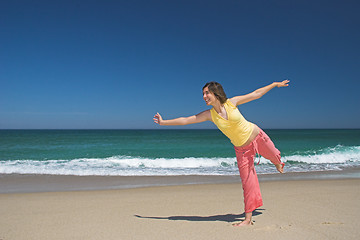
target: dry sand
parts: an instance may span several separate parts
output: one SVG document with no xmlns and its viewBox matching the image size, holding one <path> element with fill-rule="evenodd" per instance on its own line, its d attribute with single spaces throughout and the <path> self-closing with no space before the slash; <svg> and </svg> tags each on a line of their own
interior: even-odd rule
<svg viewBox="0 0 360 240">
<path fill-rule="evenodd" d="M 360 213 L 360 179 L 345 179 L 343 180 L 323 180 L 267 181 L 260 183 L 264 202 L 264 206 L 254 212 L 254 225 L 247 227 L 233 227 L 232 223 L 243 219 L 243 201 L 241 183 L 191 185 L 96 191 L 53 192 L 35 193 L 20 193 L 0 194 L 0 240 L 15 240 L 98 239 L 110 240 L 115 239 L 208 239 L 317 239 L 359 239 L 360 233 L 360 226 L 358 220 Z"/>
</svg>

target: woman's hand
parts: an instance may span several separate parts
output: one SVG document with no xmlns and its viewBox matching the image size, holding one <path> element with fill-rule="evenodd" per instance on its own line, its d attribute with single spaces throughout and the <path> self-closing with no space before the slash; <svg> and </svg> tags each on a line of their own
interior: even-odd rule
<svg viewBox="0 0 360 240">
<path fill-rule="evenodd" d="M 288 83 L 291 81 L 287 80 L 285 80 L 281 82 L 276 82 L 276 86 L 279 87 L 285 87 L 290 85 Z"/>
<path fill-rule="evenodd" d="M 155 123 L 156 123 L 160 125 L 161 125 L 161 123 L 163 120 L 160 114 L 158 112 L 154 117 L 153 119 Z"/>
</svg>

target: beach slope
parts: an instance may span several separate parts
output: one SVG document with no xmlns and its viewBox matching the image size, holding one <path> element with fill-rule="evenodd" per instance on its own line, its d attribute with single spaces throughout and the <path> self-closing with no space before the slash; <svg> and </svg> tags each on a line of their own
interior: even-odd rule
<svg viewBox="0 0 360 240">
<path fill-rule="evenodd" d="M 0 194 L 0 240 L 83 239 L 151 239 L 237 239 L 241 238 L 264 239 L 358 239 L 360 232 L 358 221 L 360 214 L 360 179 L 351 179 L 341 180 L 332 180 L 265 181 L 260 183 L 264 202 L 264 206 L 254 212 L 254 225 L 247 227 L 233 227 L 232 223 L 243 220 L 243 201 L 241 183 L 191 185 L 96 191 L 51 192 L 41 193 L 20 193 Z"/>
</svg>

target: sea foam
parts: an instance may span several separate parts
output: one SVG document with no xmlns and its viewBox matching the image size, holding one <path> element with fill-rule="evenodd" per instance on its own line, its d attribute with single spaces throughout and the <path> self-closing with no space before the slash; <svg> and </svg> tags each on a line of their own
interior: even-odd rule
<svg viewBox="0 0 360 240">
<path fill-rule="evenodd" d="M 236 159 L 235 157 L 225 158 L 203 158 L 199 157 L 179 158 L 147 158 L 124 156 L 113 156 L 106 158 L 84 158 L 65 160 L 12 160 L 0 161 L 0 174 L 10 174 L 14 173 L 21 174 L 40 174 L 63 175 L 81 175 L 122 176 L 132 176 L 171 175 L 231 175 L 238 174 Z M 335 146 L 337 147 L 323 149 L 316 152 L 304 152 L 300 154 L 295 154 L 282 157 L 282 161 L 286 163 L 286 172 L 302 172 L 332 170 L 340 170 L 347 167 L 360 166 L 360 146 Z M 256 169 L 259 174 L 270 173 L 276 173 L 275 169 L 270 161 L 261 157 L 260 162 Z M 256 157 L 255 164 L 260 160 Z"/>
</svg>

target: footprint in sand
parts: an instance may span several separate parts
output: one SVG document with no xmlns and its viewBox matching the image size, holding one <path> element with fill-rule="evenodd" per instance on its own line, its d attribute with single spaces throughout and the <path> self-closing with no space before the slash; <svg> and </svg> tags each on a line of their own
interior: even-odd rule
<svg viewBox="0 0 360 240">
<path fill-rule="evenodd" d="M 340 225 L 345 223 L 339 222 L 323 222 L 320 224 L 325 225 Z"/>
<path fill-rule="evenodd" d="M 289 228 L 293 225 L 290 224 L 286 226 L 274 225 L 267 226 L 254 229 L 256 231 L 269 231 L 284 230 Z"/>
</svg>

